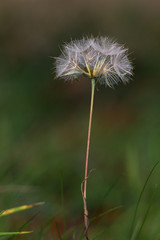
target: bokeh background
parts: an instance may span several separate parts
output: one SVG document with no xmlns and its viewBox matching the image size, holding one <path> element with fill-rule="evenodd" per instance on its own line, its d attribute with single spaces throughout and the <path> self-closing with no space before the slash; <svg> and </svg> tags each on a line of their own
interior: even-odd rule
<svg viewBox="0 0 160 240">
<path fill-rule="evenodd" d="M 94 169 L 88 178 L 88 208 L 91 217 L 105 211 L 110 208 L 122 205 L 121 209 L 99 219 L 90 227 L 90 233 L 92 237 L 104 230 L 104 234 L 98 238 L 112 240 L 129 239 L 128 234 L 136 203 L 142 188 L 151 169 L 160 158 L 160 4 L 159 0 L 112 0 L 66 0 L 0 0 L 0 6 L 0 206 L 1 210 L 17 206 L 42 201 L 47 203 L 38 208 L 3 219 L 0 225 L 0 231 L 17 231 L 22 224 L 35 213 L 40 212 L 27 228 L 35 231 L 30 235 L 22 238 L 27 239 L 58 239 L 56 227 L 57 222 L 62 234 L 66 231 L 63 226 L 63 216 L 66 216 L 66 230 L 83 222 L 83 204 L 81 194 L 81 185 L 84 175 L 84 165 L 89 112 L 90 94 L 90 81 L 83 79 L 79 82 L 66 83 L 62 80 L 55 78 L 53 57 L 60 55 L 60 45 L 73 39 L 79 39 L 83 36 L 108 36 L 129 47 L 130 57 L 134 66 L 134 79 L 127 86 L 121 84 L 114 90 L 97 85 L 95 99 L 89 168 Z M 160 195 L 159 190 L 160 174 L 160 167 L 158 166 L 150 179 L 142 199 L 136 221 L 136 228 L 140 226 L 156 184 L 158 188 L 153 204 L 141 234 L 141 239 L 148 240 L 160 240 Z M 71 235 L 66 239 L 80 239 L 79 232 Z"/>
</svg>

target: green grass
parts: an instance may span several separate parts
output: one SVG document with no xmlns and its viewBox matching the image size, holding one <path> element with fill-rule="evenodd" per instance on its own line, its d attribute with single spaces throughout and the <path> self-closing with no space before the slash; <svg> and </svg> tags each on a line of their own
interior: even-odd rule
<svg viewBox="0 0 160 240">
<path fill-rule="evenodd" d="M 55 222 L 57 222 L 62 239 L 84 239 L 83 232 L 83 215 L 82 211 L 83 205 L 80 188 L 82 180 L 84 165 L 84 155 L 86 144 L 86 131 L 88 120 L 88 97 L 89 85 L 83 81 L 85 92 L 81 83 L 73 83 L 71 91 L 71 86 L 57 81 L 52 83 L 52 87 L 46 80 L 48 76 L 48 69 L 42 73 L 43 64 L 35 66 L 28 63 L 27 67 L 22 64 L 21 70 L 10 69 L 1 82 L 0 95 L 2 107 L 0 118 L 0 193 L 1 197 L 0 202 L 1 209 L 9 209 L 15 206 L 28 205 L 33 202 L 46 201 L 45 205 L 25 211 L 10 215 L 0 219 L 0 232 L 17 232 L 24 224 L 24 228 L 19 231 L 33 230 L 34 232 L 22 238 L 37 239 L 58 239 L 58 234 Z M 149 79 L 147 85 L 140 87 L 135 85 L 118 89 L 112 92 L 107 89 L 100 89 L 96 93 L 95 113 L 92 136 L 89 169 L 97 169 L 88 179 L 88 204 L 90 219 L 118 206 L 123 206 L 121 209 L 97 218 L 90 226 L 91 240 L 95 238 L 115 240 L 123 239 L 127 240 L 134 214 L 136 215 L 133 226 L 133 231 L 137 234 L 144 222 L 139 238 L 146 240 L 152 239 L 157 240 L 159 236 L 159 224 L 160 220 L 159 205 L 159 192 L 157 191 L 152 203 L 152 207 L 147 211 L 151 197 L 155 188 L 155 184 L 159 183 L 159 166 L 148 181 L 135 214 L 135 208 L 149 171 L 155 162 L 159 161 L 160 151 L 159 145 L 160 139 L 159 125 L 160 119 L 159 107 L 160 103 L 159 88 L 151 85 Z M 63 170 L 63 177 L 59 176 Z M 143 220 L 147 212 L 147 219 Z M 30 222 L 25 226 L 26 221 Z M 37 208 L 39 212 L 37 216 Z"/>
</svg>

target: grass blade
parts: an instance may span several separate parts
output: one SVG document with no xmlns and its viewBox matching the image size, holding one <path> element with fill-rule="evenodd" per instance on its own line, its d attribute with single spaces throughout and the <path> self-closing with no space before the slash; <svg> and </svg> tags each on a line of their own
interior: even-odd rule
<svg viewBox="0 0 160 240">
<path fill-rule="evenodd" d="M 90 223 L 101 217 L 110 213 L 111 212 L 119 209 L 123 207 L 122 206 L 118 206 L 114 208 L 112 208 L 96 216 L 91 218 L 90 221 Z M 73 233 L 83 227 L 84 223 L 81 223 L 81 224 L 77 226 L 73 229 L 70 230 L 63 235 L 62 240 L 66 239 L 68 237 Z M 83 232 L 82 234 L 84 234 L 84 229 Z"/>
<path fill-rule="evenodd" d="M 34 219 L 39 213 L 39 212 L 35 214 L 24 223 L 18 230 L 20 232 Z M 17 236 L 11 236 L 13 237 L 9 237 L 8 240 L 12 240 Z"/>
<path fill-rule="evenodd" d="M 153 172 L 159 163 L 159 160 L 153 167 L 150 172 L 144 184 L 141 192 L 138 199 L 134 213 L 131 225 L 130 232 L 130 238 L 132 237 L 134 225 L 135 225 L 135 221 L 139 205 L 143 194 L 149 180 Z"/>
<path fill-rule="evenodd" d="M 59 228 L 57 223 L 55 223 L 56 225 L 57 232 L 60 240 L 62 240 L 62 239 Z"/>
<path fill-rule="evenodd" d="M 65 231 L 66 227 L 65 213 L 64 198 L 64 183 L 63 178 L 63 174 L 61 171 L 61 196 L 62 208 L 63 222 L 63 231 Z"/>
<path fill-rule="evenodd" d="M 123 207 L 122 206 L 118 206 L 113 208 L 112 208 L 96 216 L 91 218 L 90 221 L 91 222 L 92 222 L 101 217 L 110 213 L 111 212 L 119 209 Z"/>
<path fill-rule="evenodd" d="M 146 220 L 149 213 L 150 209 L 152 205 L 152 203 L 154 199 L 155 195 L 157 191 L 157 188 L 156 188 L 152 195 L 151 200 L 150 198 L 150 202 L 147 209 L 144 217 L 140 228 L 135 239 L 136 240 L 137 240 L 141 232 Z"/>
<path fill-rule="evenodd" d="M 122 208 L 122 206 L 118 206 L 113 208 L 112 208 L 104 212 L 103 212 L 100 214 L 96 216 L 91 218 L 90 220 L 90 224 L 91 223 L 97 219 L 108 214 L 121 208 Z M 89 223 L 89 227 L 90 229 L 90 225 Z M 84 235 L 84 231 L 83 229 L 83 233 Z"/>
<path fill-rule="evenodd" d="M 99 210 L 104 201 L 109 195 L 110 193 L 117 184 L 122 176 L 123 175 L 119 175 L 109 188 L 107 189 L 104 195 L 102 200 L 101 200 L 99 205 L 96 210 L 96 212 Z"/>
<path fill-rule="evenodd" d="M 0 217 L 1 217 L 12 214 L 17 213 L 17 212 L 26 210 L 32 208 L 36 206 L 43 205 L 44 203 L 45 202 L 41 202 L 37 203 L 28 205 L 24 205 L 17 207 L 5 210 L 0 213 Z"/>
<path fill-rule="evenodd" d="M 36 213 L 27 220 L 19 229 L 19 231 L 21 231 L 34 219 L 39 213 L 40 212 Z"/>
<path fill-rule="evenodd" d="M 20 235 L 32 233 L 34 231 L 26 231 L 22 232 L 0 232 L 0 236 L 4 236 L 13 235 Z"/>
</svg>

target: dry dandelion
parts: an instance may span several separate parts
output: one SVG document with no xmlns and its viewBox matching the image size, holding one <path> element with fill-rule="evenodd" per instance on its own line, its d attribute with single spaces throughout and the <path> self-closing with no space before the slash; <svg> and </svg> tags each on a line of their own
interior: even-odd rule
<svg viewBox="0 0 160 240">
<path fill-rule="evenodd" d="M 81 74 L 88 78 L 95 79 L 101 84 L 104 84 L 112 88 L 116 84 L 117 84 L 121 81 L 124 83 L 128 82 L 132 75 L 132 66 L 128 58 L 127 53 L 127 49 L 117 43 L 112 41 L 106 37 L 102 37 L 98 38 L 84 38 L 81 40 L 72 41 L 71 43 L 64 45 L 61 56 L 56 59 L 56 76 L 64 78 L 70 80 L 79 77 Z"/>
<path fill-rule="evenodd" d="M 69 80 L 77 79 L 81 74 L 87 78 L 91 79 L 92 88 L 91 89 L 91 94 L 90 113 L 88 131 L 87 147 L 85 165 L 85 173 L 84 180 L 82 184 L 82 192 L 84 208 L 84 215 L 85 235 L 86 239 L 89 240 L 88 231 L 89 221 L 88 217 L 87 202 L 87 189 L 88 167 L 88 159 L 89 155 L 90 139 L 92 119 L 94 96 L 95 86 L 98 82 L 112 88 L 121 81 L 125 84 L 129 81 L 132 75 L 132 65 L 128 58 L 127 53 L 127 49 L 115 42 L 106 37 L 95 38 L 84 38 L 81 40 L 77 40 L 63 46 L 62 52 L 61 56 L 56 58 L 56 76 Z"/>
</svg>

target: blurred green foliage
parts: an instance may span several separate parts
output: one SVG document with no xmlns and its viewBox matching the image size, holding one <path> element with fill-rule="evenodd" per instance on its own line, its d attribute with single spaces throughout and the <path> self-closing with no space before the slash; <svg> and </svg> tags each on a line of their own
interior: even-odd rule
<svg viewBox="0 0 160 240">
<path fill-rule="evenodd" d="M 130 57 L 135 67 L 134 74 L 134 80 L 127 86 L 119 85 L 115 91 L 97 86 L 95 100 L 89 168 L 96 170 L 91 173 L 88 183 L 88 206 L 90 215 L 95 217 L 95 211 L 102 202 L 100 212 L 117 206 L 122 205 L 122 210 L 105 216 L 94 224 L 90 231 L 93 236 L 102 230 L 106 230 L 103 235 L 104 239 L 128 239 L 129 229 L 137 200 L 144 183 L 153 165 L 159 160 L 160 152 L 160 113 L 159 109 L 160 101 L 159 65 L 160 59 L 160 19 L 159 14 L 160 6 L 158 2 L 145 0 L 128 2 L 124 0 L 108 1 L 80 1 L 74 2 L 49 0 L 45 1 L 2 1 L 0 5 L 0 69 L 1 75 L 0 86 L 0 207 L 3 209 L 39 201 L 45 201 L 46 205 L 33 223 L 35 233 L 28 239 L 39 239 L 39 233 L 48 221 L 48 227 L 45 232 L 47 239 L 58 238 L 56 231 L 55 222 L 61 226 L 63 216 L 61 200 L 61 173 L 63 173 L 64 201 L 67 228 L 82 222 L 82 213 L 83 205 L 80 188 L 83 179 L 90 96 L 90 82 L 82 78 L 80 82 L 66 83 L 61 80 L 55 80 L 52 68 L 54 61 L 50 56 L 58 56 L 60 52 L 59 47 L 64 41 L 68 41 L 72 38 L 80 38 L 85 34 L 113 36 L 129 48 Z M 159 211 L 159 191 L 157 191 L 153 204 L 141 235 L 141 239 L 148 240 L 152 239 L 158 240 L 160 216 Z M 154 189 L 155 184 L 159 184 L 159 165 L 151 178 L 144 194 L 135 225 L 140 226 L 142 220 Z M 19 215 L 1 223 L 0 230 L 15 231 L 24 223 L 27 215 Z M 102 203 L 105 193 L 120 175 L 120 179 Z"/>
</svg>

